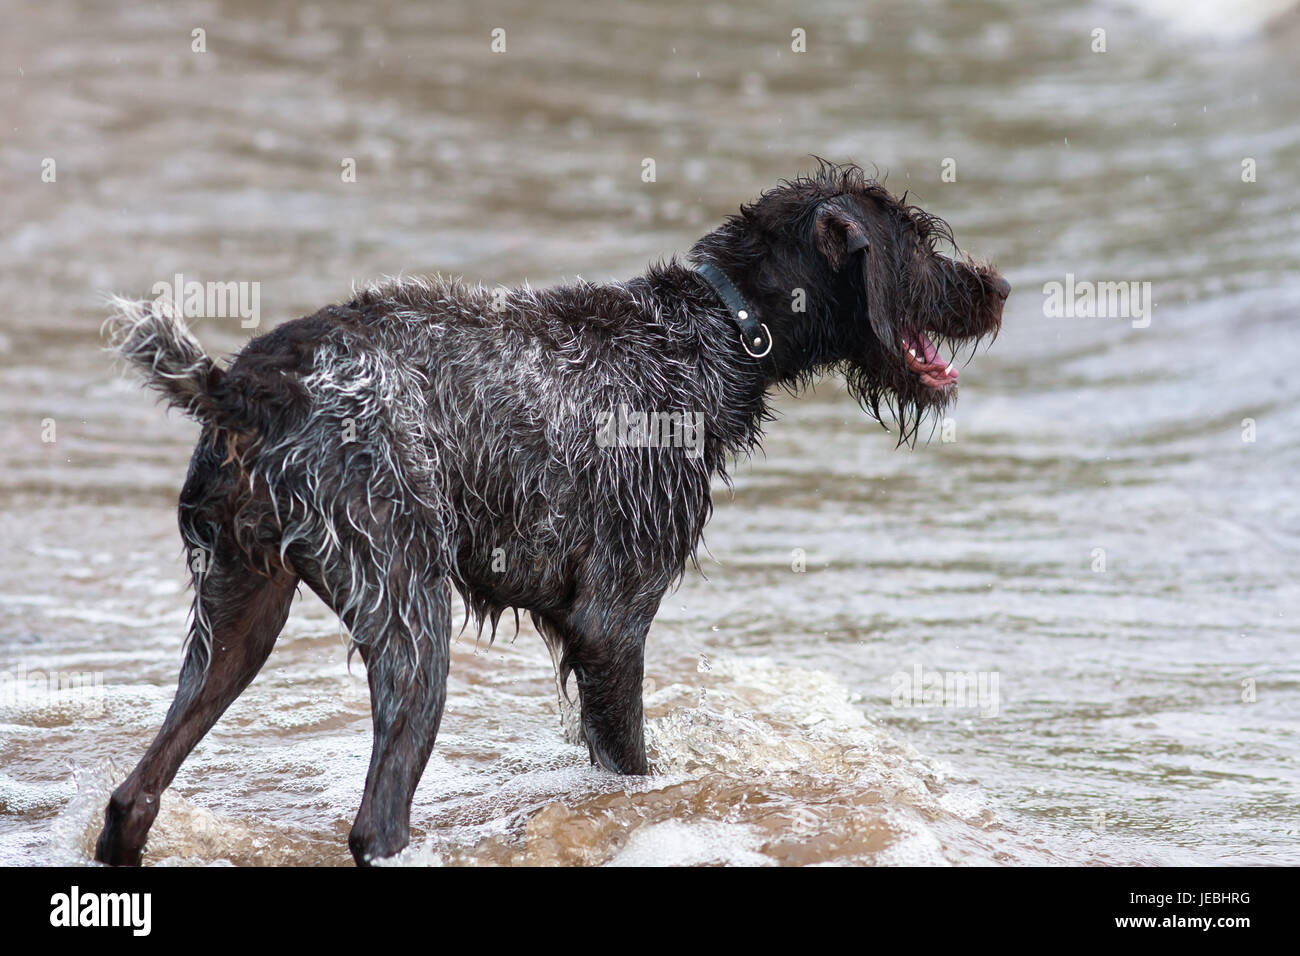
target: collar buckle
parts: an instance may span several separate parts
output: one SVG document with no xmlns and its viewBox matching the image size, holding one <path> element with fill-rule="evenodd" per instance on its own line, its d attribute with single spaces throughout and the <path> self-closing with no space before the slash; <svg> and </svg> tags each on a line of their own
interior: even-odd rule
<svg viewBox="0 0 1300 956">
<path fill-rule="evenodd" d="M 766 357 L 771 351 L 773 342 L 766 324 L 756 323 L 757 329 L 742 327 L 740 338 L 742 346 L 748 355 L 756 359 Z M 761 351 L 755 351 L 754 348 L 761 348 Z"/>
<path fill-rule="evenodd" d="M 702 263 L 695 270 L 711 287 L 726 307 L 732 318 L 740 328 L 740 341 L 745 352 L 752 358 L 761 359 L 771 353 L 773 340 L 768 327 L 754 316 L 754 311 L 727 277 L 712 264 Z"/>
</svg>

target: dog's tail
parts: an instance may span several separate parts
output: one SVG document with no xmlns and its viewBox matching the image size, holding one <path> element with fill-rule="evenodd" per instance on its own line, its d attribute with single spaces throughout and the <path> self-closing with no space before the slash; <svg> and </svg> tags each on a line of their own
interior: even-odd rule
<svg viewBox="0 0 1300 956">
<path fill-rule="evenodd" d="M 131 300 L 115 296 L 108 300 L 113 313 L 104 326 L 111 348 L 143 373 L 147 385 L 163 394 L 170 405 L 183 411 L 203 423 L 218 424 L 219 411 L 216 396 L 225 373 L 207 353 L 174 311 L 147 300 Z"/>
</svg>

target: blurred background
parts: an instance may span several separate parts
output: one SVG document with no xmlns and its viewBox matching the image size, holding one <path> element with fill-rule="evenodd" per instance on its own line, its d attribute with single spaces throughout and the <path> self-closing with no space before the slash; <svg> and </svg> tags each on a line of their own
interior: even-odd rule
<svg viewBox="0 0 1300 956">
<path fill-rule="evenodd" d="M 258 283 L 263 329 L 348 297 L 350 284 L 383 274 L 444 272 L 495 285 L 625 277 L 690 244 L 744 201 L 823 156 L 877 167 L 889 186 L 949 221 L 963 250 L 995 260 L 1014 286 L 1001 337 L 966 368 L 950 430 L 909 451 L 862 414 L 832 379 L 800 399 L 782 398 L 763 454 L 737 467 L 734 496 L 720 488 L 703 568 L 666 599 L 649 641 L 647 700 L 654 777 L 632 781 L 597 772 L 560 738 L 549 659 L 532 631 L 456 640 L 444 728 L 412 813 L 412 863 L 1297 863 L 1298 638 L 1300 306 L 1300 21 L 1288 2 L 1087 2 L 558 2 L 97 4 L 9 2 L 0 53 L 0 864 L 87 861 L 107 793 L 146 748 L 174 691 L 189 601 L 173 508 L 198 426 L 162 411 L 100 351 L 104 291 L 140 296 L 172 279 Z M 341 864 L 368 762 L 370 725 L 364 676 L 327 609 L 305 593 L 266 669 L 183 767 L 150 840 L 150 861 Z M 1151 319 L 1048 317 L 1044 284 L 1076 280 L 1152 283 Z M 997 706 L 895 706 L 900 677 L 961 672 L 996 681 Z M 234 317 L 195 323 L 210 351 L 233 352 L 252 334 Z"/>
</svg>

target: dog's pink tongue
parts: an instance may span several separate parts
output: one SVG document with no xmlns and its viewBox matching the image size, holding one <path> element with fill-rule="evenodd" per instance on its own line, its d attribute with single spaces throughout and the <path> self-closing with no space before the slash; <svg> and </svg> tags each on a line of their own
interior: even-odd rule
<svg viewBox="0 0 1300 956">
<path fill-rule="evenodd" d="M 904 337 L 903 342 L 905 348 L 916 353 L 907 357 L 909 365 L 921 378 L 923 383 L 932 387 L 941 387 L 951 383 L 957 379 L 959 373 L 946 360 L 941 358 L 937 348 L 924 333 L 917 333 L 917 338 L 914 344 Z"/>
</svg>

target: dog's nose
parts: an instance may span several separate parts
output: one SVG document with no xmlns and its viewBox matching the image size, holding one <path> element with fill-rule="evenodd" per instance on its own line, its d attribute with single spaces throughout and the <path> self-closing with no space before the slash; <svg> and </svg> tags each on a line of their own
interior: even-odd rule
<svg viewBox="0 0 1300 956">
<path fill-rule="evenodd" d="M 993 290 L 1004 300 L 1009 296 L 1011 289 L 1011 284 L 1004 278 L 998 275 L 993 282 Z"/>
</svg>

